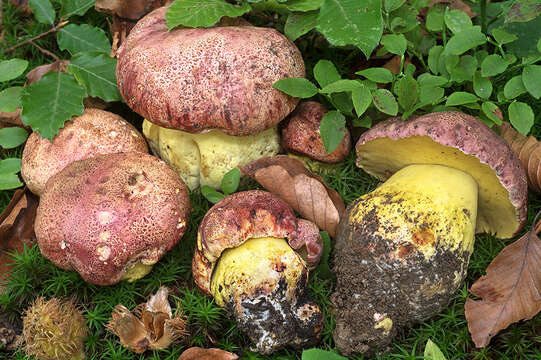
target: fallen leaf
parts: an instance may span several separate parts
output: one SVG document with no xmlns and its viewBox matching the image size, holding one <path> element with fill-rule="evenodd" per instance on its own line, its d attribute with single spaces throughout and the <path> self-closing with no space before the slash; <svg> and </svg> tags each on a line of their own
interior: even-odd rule
<svg viewBox="0 0 541 360">
<path fill-rule="evenodd" d="M 111 332 L 118 336 L 122 345 L 126 347 L 130 350 L 137 353 L 142 353 L 150 349 L 154 350 L 163 349 L 187 335 L 186 328 L 186 319 L 178 312 L 173 316 L 168 300 L 169 290 L 162 285 L 155 294 L 151 296 L 147 302 L 139 305 L 134 309 L 133 313 L 123 305 L 117 305 L 113 311 L 111 319 L 105 328 Z"/>
<path fill-rule="evenodd" d="M 396 75 L 400 74 L 401 66 L 401 56 L 395 55 L 382 66 L 386 68 L 392 72 Z M 406 65 L 411 64 L 411 62 L 409 58 L 405 58 L 404 65 L 403 65 L 405 69 Z"/>
<path fill-rule="evenodd" d="M 530 319 L 541 310 L 541 241 L 537 235 L 541 229 L 541 221 L 537 222 L 540 212 L 533 223 L 537 225 L 518 240 L 504 248 L 486 269 L 486 274 L 471 286 L 470 292 L 474 295 L 482 298 L 482 300 L 474 300 L 467 298 L 465 306 L 465 313 L 472 339 L 477 347 L 483 347 L 487 345 L 493 336 L 513 323 L 525 319 Z"/>
<path fill-rule="evenodd" d="M 32 12 L 29 6 L 29 4 L 28 0 L 9 0 L 10 3 L 15 6 L 19 8 L 19 9 L 27 14 L 31 14 Z"/>
<path fill-rule="evenodd" d="M 0 112 L 0 128 L 7 126 L 13 126 L 24 127 L 24 124 L 22 122 L 21 117 L 21 113 L 22 109 L 18 107 L 18 109 L 12 112 Z"/>
<path fill-rule="evenodd" d="M 27 86 L 38 81 L 47 73 L 51 71 L 58 72 L 67 72 L 66 69 L 70 62 L 69 60 L 58 60 L 53 63 L 39 66 L 35 68 L 28 72 L 26 76 L 27 80 L 25 84 Z"/>
<path fill-rule="evenodd" d="M 232 353 L 216 348 L 206 349 L 198 347 L 191 347 L 183 352 L 180 356 L 178 360 L 233 360 L 238 359 L 238 356 Z"/>
<path fill-rule="evenodd" d="M 112 15 L 116 15 L 122 18 L 137 20 L 141 18 L 155 9 L 170 3 L 172 0 L 96 0 L 95 7 L 96 11 Z"/>
<path fill-rule="evenodd" d="M 320 229 L 328 232 L 331 236 L 335 237 L 339 221 L 345 210 L 345 205 L 337 192 L 327 186 L 321 177 L 310 172 L 301 161 L 285 155 L 262 158 L 241 167 L 241 171 L 246 175 L 253 178 L 269 191 L 280 196 L 295 210 L 304 218 L 314 222 Z"/>
</svg>

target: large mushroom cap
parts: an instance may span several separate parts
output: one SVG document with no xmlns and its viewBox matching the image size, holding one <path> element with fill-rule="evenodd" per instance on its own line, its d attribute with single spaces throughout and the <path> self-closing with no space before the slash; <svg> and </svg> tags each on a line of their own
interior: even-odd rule
<svg viewBox="0 0 541 360">
<path fill-rule="evenodd" d="M 36 132 L 30 135 L 26 143 L 22 157 L 21 175 L 29 188 L 33 193 L 39 195 L 44 191 L 47 180 L 71 162 L 103 154 L 123 152 L 148 152 L 145 140 L 132 125 L 119 116 L 107 111 L 92 108 L 88 108 L 81 116 L 74 118 L 65 125 L 54 138 L 52 142 L 42 137 Z"/>
<path fill-rule="evenodd" d="M 176 173 L 164 162 L 148 154 L 126 153 L 101 155 L 72 163 L 50 179 L 40 200 L 35 222 L 35 232 L 41 252 L 56 265 L 65 269 L 75 269 L 86 281 L 100 285 L 113 284 L 121 280 L 129 270 L 140 264 L 147 266 L 154 264 L 179 241 L 186 229 L 190 208 L 189 197 L 185 186 Z"/>
<path fill-rule="evenodd" d="M 385 181 L 389 175 L 408 165 L 415 164 L 438 164 L 456 168 L 468 173 L 477 181 L 479 188 L 478 212 L 476 232 L 494 233 L 501 238 L 510 238 L 520 230 L 526 221 L 527 185 L 525 172 L 517 156 L 503 139 L 482 122 L 471 116 L 457 112 L 441 112 L 429 114 L 404 122 L 398 118 L 392 118 L 378 124 L 361 136 L 356 146 L 357 158 L 357 165 L 367 172 Z"/>
<path fill-rule="evenodd" d="M 183 28 L 168 31 L 165 16 L 167 8 L 163 7 L 156 10 L 140 20 L 118 51 L 117 77 L 119 90 L 128 105 L 135 111 L 150 121 L 161 126 L 196 133 L 209 129 L 217 129 L 234 136 L 254 134 L 274 126 L 294 109 L 299 100 L 272 88 L 273 83 L 283 78 L 304 77 L 305 69 L 301 54 L 292 42 L 274 29 L 249 26 L 228 26 L 203 29 Z"/>
</svg>

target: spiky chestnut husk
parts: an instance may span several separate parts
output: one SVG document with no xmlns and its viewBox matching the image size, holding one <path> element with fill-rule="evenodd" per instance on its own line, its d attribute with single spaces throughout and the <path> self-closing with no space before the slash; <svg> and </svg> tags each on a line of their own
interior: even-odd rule
<svg viewBox="0 0 541 360">
<path fill-rule="evenodd" d="M 25 350 L 26 354 L 44 360 L 77 360 L 85 358 L 84 351 L 84 341 L 87 337 L 88 329 L 85 324 L 85 320 L 81 312 L 72 300 L 61 300 L 56 298 L 52 298 L 46 301 L 44 298 L 40 297 L 26 311 L 23 321 L 23 335 L 26 341 Z"/>
</svg>

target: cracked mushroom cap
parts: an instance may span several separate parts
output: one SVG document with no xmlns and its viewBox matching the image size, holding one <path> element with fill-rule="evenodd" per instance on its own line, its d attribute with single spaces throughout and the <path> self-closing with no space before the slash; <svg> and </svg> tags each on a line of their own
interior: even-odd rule
<svg viewBox="0 0 541 360">
<path fill-rule="evenodd" d="M 220 130 L 229 135 L 240 136 L 250 135 L 271 128 L 283 119 L 295 108 L 299 99 L 291 97 L 272 87 L 273 83 L 284 78 L 305 77 L 305 69 L 301 53 L 291 41 L 274 29 L 249 26 L 224 26 L 209 28 L 178 28 L 168 31 L 165 16 L 167 8 L 163 7 L 152 12 L 138 22 L 118 51 L 117 80 L 119 89 L 127 104 L 136 112 L 159 126 L 196 133 L 212 129 Z"/>
<path fill-rule="evenodd" d="M 63 169 L 69 163 L 102 154 L 125 152 L 142 152 L 147 153 L 148 149 L 145 141 L 141 134 L 129 123 L 119 116 L 110 112 L 93 108 L 87 108 L 82 115 L 74 118 L 65 125 L 54 138 L 52 142 L 42 137 L 36 132 L 32 133 L 27 140 L 22 157 L 21 174 L 28 188 L 37 195 L 41 195 L 49 178 Z"/>
<path fill-rule="evenodd" d="M 295 110 L 282 128 L 282 146 L 288 151 L 298 154 L 305 155 L 313 159 L 328 163 L 336 163 L 344 160 L 351 150 L 351 138 L 349 130 L 345 129 L 345 135 L 341 142 L 335 150 L 329 154 L 326 153 L 320 134 L 320 126 L 322 118 L 328 111 L 325 106 L 317 102 L 310 101 L 301 103 Z"/>
<path fill-rule="evenodd" d="M 75 270 L 88 282 L 100 285 L 108 285 L 116 283 L 124 278 L 133 279 L 150 270 L 150 265 L 155 263 L 180 240 L 186 229 L 190 207 L 187 189 L 176 173 L 164 162 L 150 155 L 132 152 L 102 155 L 72 163 L 50 179 L 40 200 L 35 222 L 35 233 L 42 254 L 58 266 L 67 270 Z"/>
<path fill-rule="evenodd" d="M 503 139 L 483 123 L 474 117 L 458 112 L 441 112 L 424 115 L 404 122 L 398 118 L 392 118 L 377 124 L 361 136 L 356 145 L 357 165 L 370 174 L 384 181 L 393 173 L 408 165 L 415 164 L 437 164 L 455 168 L 470 174 L 479 185 L 479 198 L 476 231 L 481 232 L 493 233 L 502 238 L 509 238 L 518 233 L 526 222 L 527 185 L 525 172 L 518 157 Z"/>
</svg>

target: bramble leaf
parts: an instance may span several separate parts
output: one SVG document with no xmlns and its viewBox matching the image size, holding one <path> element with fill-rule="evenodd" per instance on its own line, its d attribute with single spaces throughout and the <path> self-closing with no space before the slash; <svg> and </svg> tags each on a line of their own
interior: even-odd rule
<svg viewBox="0 0 541 360">
<path fill-rule="evenodd" d="M 20 76 L 25 71 L 28 66 L 28 61 L 22 59 L 14 58 L 15 59 L 5 60 L 0 62 L 0 82 L 8 81 L 16 78 Z"/>
<path fill-rule="evenodd" d="M 0 129 L 0 147 L 5 149 L 9 149 L 14 148 L 24 143 L 28 136 L 28 132 L 24 128 L 18 127 L 8 127 Z"/>
<path fill-rule="evenodd" d="M 488 99 L 490 96 L 492 92 L 493 88 L 491 81 L 487 78 L 482 76 L 481 72 L 477 71 L 474 75 L 473 80 L 473 84 L 474 92 L 480 97 L 484 99 Z"/>
<path fill-rule="evenodd" d="M 166 13 L 166 21 L 169 30 L 179 25 L 190 27 L 210 27 L 216 24 L 223 16 L 232 17 L 238 17 L 250 11 L 251 9 L 250 5 L 245 3 L 241 6 L 237 6 L 230 4 L 223 0 L 176 0 L 168 9 Z"/>
<path fill-rule="evenodd" d="M 370 90 L 366 86 L 362 85 L 360 88 L 356 89 L 352 92 L 352 99 L 357 117 L 360 117 L 367 109 L 372 102 L 372 98 Z"/>
<path fill-rule="evenodd" d="M 21 107 L 21 96 L 23 88 L 24 87 L 16 86 L 5 89 L 0 92 L 0 112 L 12 112 Z"/>
<path fill-rule="evenodd" d="M 513 99 L 522 94 L 526 92 L 526 89 L 523 83 L 522 76 L 518 75 L 508 80 L 504 87 L 504 94 L 505 98 L 509 99 Z"/>
<path fill-rule="evenodd" d="M 67 70 L 73 74 L 79 83 L 83 85 L 90 96 L 99 97 L 106 101 L 119 101 L 121 97 L 117 87 L 115 71 L 116 67 L 116 60 L 102 53 L 82 53 L 72 58 Z"/>
<path fill-rule="evenodd" d="M 320 93 L 326 94 L 344 92 L 352 91 L 359 88 L 363 86 L 359 81 L 347 79 L 341 79 L 325 86 L 325 87 L 320 90 Z"/>
<path fill-rule="evenodd" d="M 319 60 L 317 64 L 313 68 L 314 77 L 318 83 L 322 88 L 328 85 L 341 79 L 341 76 L 332 62 L 328 60 Z"/>
<path fill-rule="evenodd" d="M 496 114 L 501 114 L 500 110 L 497 105 L 489 101 L 487 101 L 482 103 L 481 108 L 484 114 L 493 122 L 498 125 L 502 125 L 502 119 Z"/>
<path fill-rule="evenodd" d="M 300 13 L 293 13 L 289 15 L 286 21 L 284 29 L 284 33 L 289 39 L 293 41 L 303 35 L 307 33 L 316 27 L 317 23 L 318 12 L 314 12 Z"/>
<path fill-rule="evenodd" d="M 398 104 L 393 94 L 389 90 L 385 89 L 377 89 L 373 94 L 373 102 L 377 109 L 386 114 L 394 116 L 398 113 Z"/>
<path fill-rule="evenodd" d="M 287 78 L 276 81 L 273 85 L 273 87 L 289 95 L 294 97 L 305 98 L 309 98 L 317 94 L 318 90 L 316 86 L 308 80 L 304 78 Z"/>
<path fill-rule="evenodd" d="M 486 77 L 490 76 L 494 76 L 503 73 L 507 68 L 508 64 L 501 56 L 496 54 L 493 54 L 486 57 L 481 64 L 481 74 Z"/>
<path fill-rule="evenodd" d="M 441 86 L 445 85 L 449 82 L 448 81 L 445 77 L 439 76 L 435 76 L 428 73 L 424 73 L 417 77 L 418 84 L 421 86 Z"/>
<path fill-rule="evenodd" d="M 523 69 L 522 76 L 522 81 L 526 90 L 536 99 L 539 99 L 541 96 L 541 65 L 528 65 Z"/>
<path fill-rule="evenodd" d="M 83 52 L 92 52 L 94 51 L 109 54 L 111 51 L 111 45 L 105 33 L 102 29 L 96 27 L 92 27 L 86 24 L 77 25 L 73 24 L 69 24 L 58 31 L 57 38 L 58 45 L 61 50 L 68 50 L 73 55 Z"/>
<path fill-rule="evenodd" d="M 398 102 L 406 112 L 413 109 L 418 99 L 419 93 L 419 87 L 417 82 L 410 74 L 400 79 L 397 84 Z"/>
<path fill-rule="evenodd" d="M 469 16 L 465 13 L 459 10 L 445 10 L 444 18 L 446 26 L 455 34 L 472 27 L 473 25 L 471 20 Z"/>
<path fill-rule="evenodd" d="M 426 26 L 429 31 L 439 32 L 443 30 L 444 22 L 444 7 L 437 3 L 429 8 L 427 15 L 426 22 Z"/>
<path fill-rule="evenodd" d="M 534 123 L 534 115 L 533 111 L 530 106 L 522 102 L 513 102 L 508 106 L 509 119 L 514 128 L 522 134 L 527 135 Z"/>
<path fill-rule="evenodd" d="M 393 77 L 393 73 L 389 70 L 385 68 L 377 68 L 373 67 L 375 68 L 370 68 L 360 71 L 356 72 L 357 75 L 361 75 L 370 80 L 379 83 L 388 83 L 392 81 L 394 76 Z"/>
<path fill-rule="evenodd" d="M 384 0 L 384 8 L 387 13 L 389 13 L 401 7 L 406 1 L 407 0 Z"/>
<path fill-rule="evenodd" d="M 381 43 L 389 52 L 398 55 L 404 55 L 407 47 L 407 41 L 404 35 L 402 34 L 397 35 L 393 34 L 389 34 L 382 36 Z"/>
<path fill-rule="evenodd" d="M 518 39 L 518 37 L 514 34 L 509 33 L 504 30 L 500 28 L 496 28 L 492 30 L 492 34 L 496 41 L 497 42 L 501 45 L 505 44 L 510 43 Z"/>
<path fill-rule="evenodd" d="M 449 96 L 447 100 L 445 105 L 448 106 L 454 106 L 468 104 L 477 102 L 478 98 L 476 95 L 470 93 L 464 92 L 455 92 Z"/>
<path fill-rule="evenodd" d="M 340 112 L 336 111 L 328 111 L 323 117 L 320 124 L 320 133 L 321 137 L 326 153 L 329 154 L 333 152 L 338 146 L 341 142 L 345 135 L 345 117 Z"/>
<path fill-rule="evenodd" d="M 448 41 L 444 51 L 449 54 L 460 55 L 469 50 L 485 43 L 486 41 L 486 36 L 481 32 L 481 28 L 478 26 L 474 26 L 465 30 L 464 30 L 457 33 L 452 37 Z"/>
</svg>

